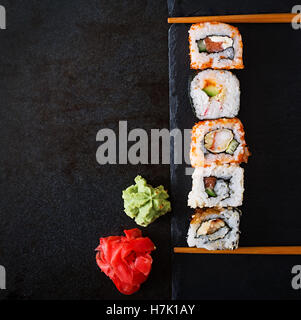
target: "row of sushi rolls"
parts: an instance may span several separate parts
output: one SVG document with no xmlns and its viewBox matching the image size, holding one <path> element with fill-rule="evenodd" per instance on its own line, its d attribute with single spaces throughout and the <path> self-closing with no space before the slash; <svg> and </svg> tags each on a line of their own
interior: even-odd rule
<svg viewBox="0 0 301 320">
<path fill-rule="evenodd" d="M 209 250 L 231 250 L 238 248 L 239 234 L 239 225 L 241 213 L 238 207 L 242 205 L 244 188 L 243 182 L 244 169 L 240 167 L 240 163 L 247 162 L 249 153 L 244 136 L 244 129 L 240 120 L 236 118 L 240 105 L 240 88 L 238 79 L 228 69 L 243 69 L 242 53 L 243 49 L 241 36 L 237 28 L 223 23 L 209 22 L 191 25 L 189 32 L 190 67 L 199 71 L 190 82 L 190 98 L 196 117 L 201 120 L 192 129 L 190 155 L 191 166 L 195 168 L 192 177 L 192 189 L 188 196 L 188 206 L 196 210 L 191 219 L 187 237 L 188 246 L 202 248 Z M 96 249 L 96 262 L 99 267 L 114 283 L 116 287 L 121 293 L 129 295 L 139 290 L 140 286 L 148 277 L 151 270 L 152 262 L 151 252 L 156 249 L 154 243 L 147 237 L 143 237 L 140 229 L 136 228 L 128 230 L 124 230 L 125 236 L 112 236 L 100 238 L 99 245 Z M 140 226 L 145 227 L 172 209 L 168 194 L 163 186 L 153 187 L 141 176 L 136 176 L 135 184 L 128 187 L 121 193 L 124 201 L 124 212 Z"/>
<path fill-rule="evenodd" d="M 242 38 L 238 29 L 227 24 L 214 22 L 193 24 L 189 30 L 190 62 L 190 68 L 200 70 L 193 78 L 190 85 L 190 96 L 196 117 L 202 120 L 193 127 L 192 132 L 190 155 L 191 166 L 195 168 L 192 177 L 192 189 L 188 197 L 188 206 L 195 209 L 190 224 L 187 237 L 188 246 L 202 248 L 209 250 L 232 250 L 237 248 L 240 234 L 239 227 L 241 212 L 238 207 L 242 205 L 244 188 L 244 170 L 239 163 L 247 162 L 250 154 L 245 139 L 244 129 L 240 120 L 236 117 L 240 107 L 240 88 L 238 79 L 229 69 L 244 69 L 242 54 L 243 50 Z"/>
</svg>

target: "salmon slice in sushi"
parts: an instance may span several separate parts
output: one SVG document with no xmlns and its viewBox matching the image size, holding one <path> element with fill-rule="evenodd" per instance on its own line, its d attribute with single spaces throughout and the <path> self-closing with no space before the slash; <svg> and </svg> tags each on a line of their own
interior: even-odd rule
<svg viewBox="0 0 301 320">
<path fill-rule="evenodd" d="M 220 164 L 248 162 L 247 161 L 250 154 L 246 145 L 244 129 L 240 120 L 236 118 L 231 119 L 221 118 L 222 119 L 201 121 L 193 127 L 192 132 L 190 154 L 191 167 L 205 167 L 214 164 L 222 165 Z"/>
<path fill-rule="evenodd" d="M 189 247 L 194 247 L 203 248 L 209 250 L 232 250 L 238 248 L 239 236 L 240 232 L 239 227 L 241 211 L 237 209 L 228 207 L 230 208 L 211 208 L 203 209 L 197 208 L 192 218 L 188 232 L 187 241 Z"/>
<path fill-rule="evenodd" d="M 239 81 L 236 76 L 229 71 L 217 70 L 208 69 L 200 72 L 194 77 L 190 84 L 190 94 L 192 106 L 196 115 L 200 120 L 207 119 L 214 119 L 223 117 L 232 118 L 238 114 L 240 102 L 240 88 Z"/>
<path fill-rule="evenodd" d="M 243 53 L 243 46 L 241 34 L 237 28 L 227 24 L 216 22 L 206 22 L 202 23 L 192 24 L 189 31 L 189 43 L 191 64 L 190 62 L 191 69 L 205 69 L 209 68 L 218 69 L 240 69 L 244 68 L 242 55 Z"/>
</svg>

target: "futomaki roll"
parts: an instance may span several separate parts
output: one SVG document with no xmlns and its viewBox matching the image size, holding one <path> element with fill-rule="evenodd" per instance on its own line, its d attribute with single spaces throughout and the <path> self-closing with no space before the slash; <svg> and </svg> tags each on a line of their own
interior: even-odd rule
<svg viewBox="0 0 301 320">
<path fill-rule="evenodd" d="M 231 118 L 235 117 L 238 114 L 240 102 L 240 89 L 239 82 L 236 76 L 229 71 L 217 70 L 213 70 L 209 69 L 198 73 L 193 79 L 190 84 L 190 92 L 191 100 L 196 116 L 200 119 L 212 119 L 224 117 Z"/>
<path fill-rule="evenodd" d="M 190 159 L 192 167 L 198 167 L 209 166 L 213 164 L 217 164 L 236 163 L 247 162 L 248 158 L 250 154 L 247 148 L 244 135 L 245 135 L 243 126 L 240 120 L 236 118 L 230 119 L 223 118 L 215 120 L 200 121 L 194 126 L 192 130 L 190 154 Z"/>
<path fill-rule="evenodd" d="M 190 65 L 192 69 L 205 69 L 209 68 L 218 69 L 241 69 L 244 67 L 242 58 L 243 50 L 243 45 L 241 35 L 237 28 L 227 24 L 215 22 L 206 22 L 202 23 L 192 24 L 189 31 L 190 55 L 191 63 Z"/>
<path fill-rule="evenodd" d="M 237 209 L 228 207 L 230 208 L 211 208 L 203 209 L 197 208 L 192 218 L 188 232 L 187 241 L 189 247 L 193 247 L 204 248 L 208 250 L 232 250 L 238 248 L 239 236 L 239 225 L 241 212 Z"/>
<path fill-rule="evenodd" d="M 244 188 L 244 169 L 236 165 L 221 165 L 219 166 L 213 166 L 195 169 L 192 176 L 192 189 L 189 194 L 188 199 L 188 205 L 192 208 L 215 207 L 225 207 L 229 206 L 234 207 L 242 205 Z"/>
</svg>

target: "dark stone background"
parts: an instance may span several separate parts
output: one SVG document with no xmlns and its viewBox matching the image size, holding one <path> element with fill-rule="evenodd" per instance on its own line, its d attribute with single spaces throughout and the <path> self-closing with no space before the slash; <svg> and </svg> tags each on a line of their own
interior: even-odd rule
<svg viewBox="0 0 301 320">
<path fill-rule="evenodd" d="M 119 294 L 112 283 L 96 266 L 94 249 L 98 244 L 99 237 L 122 233 L 123 229 L 137 226 L 123 211 L 122 190 L 132 183 L 137 174 L 143 175 L 151 184 L 169 186 L 169 166 L 160 165 L 98 165 L 95 155 L 97 149 L 96 134 L 102 128 L 111 128 L 118 132 L 118 120 L 128 120 L 128 130 L 135 128 L 169 128 L 168 93 L 167 6 L 165 1 L 123 0 L 106 1 L 92 0 L 0 0 L 7 10 L 7 30 L 0 30 L 0 140 L 1 144 L 0 173 L 0 264 L 7 268 L 7 290 L 0 292 L 0 298 L 7 299 L 166 299 L 170 297 L 171 287 L 170 213 L 143 230 L 144 235 L 150 236 L 158 248 L 153 255 L 154 263 L 150 277 L 139 292 L 129 297 Z"/>
</svg>

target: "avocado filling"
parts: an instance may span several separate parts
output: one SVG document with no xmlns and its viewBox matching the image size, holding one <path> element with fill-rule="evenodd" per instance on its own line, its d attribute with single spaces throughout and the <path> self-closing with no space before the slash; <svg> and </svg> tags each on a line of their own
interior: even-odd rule
<svg viewBox="0 0 301 320">
<path fill-rule="evenodd" d="M 204 82 L 202 90 L 211 98 L 212 97 L 214 97 L 218 95 L 222 92 L 222 86 L 216 83 L 215 79 L 205 79 Z"/>
<path fill-rule="evenodd" d="M 206 87 L 205 86 L 202 90 L 210 97 L 213 97 L 219 94 L 220 92 L 219 88 L 215 86 L 211 85 L 210 85 Z"/>
</svg>

